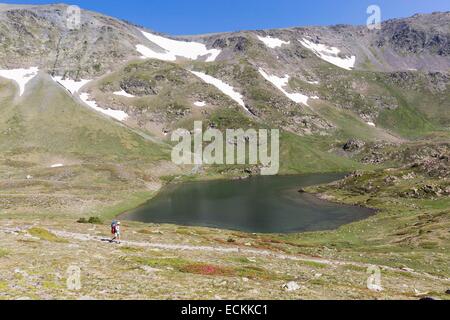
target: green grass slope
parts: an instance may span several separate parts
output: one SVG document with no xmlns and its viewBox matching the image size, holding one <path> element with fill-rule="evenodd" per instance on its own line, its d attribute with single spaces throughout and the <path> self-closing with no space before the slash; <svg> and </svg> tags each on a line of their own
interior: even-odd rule
<svg viewBox="0 0 450 320">
<path fill-rule="evenodd" d="M 31 89 L 19 100 L 14 100 L 12 94 L 3 94 L 2 103 L 2 116 L 0 120 L 0 131 L 5 132 L 0 139 L 0 145 L 3 150 L 12 150 L 22 148 L 37 149 L 43 152 L 59 154 L 69 154 L 82 157 L 101 157 L 105 159 L 113 159 L 117 160 L 142 157 L 148 160 L 156 160 L 167 159 L 166 154 L 161 146 L 147 141 L 111 120 L 78 103 L 64 90 L 46 77 L 35 78 L 31 84 Z M 6 85 L 8 89 L 12 89 L 10 85 Z"/>
<path fill-rule="evenodd" d="M 16 88 L 12 82 L 4 81 L 0 82 L 0 104 L 2 108 L 2 116 L 0 120 L 0 147 L 2 151 L 0 158 L 0 202 L 1 214 L 11 215 L 16 213 L 45 216 L 55 216 L 67 214 L 79 216 L 90 215 L 97 213 L 108 214 L 109 207 L 120 207 L 122 203 L 132 202 L 134 206 L 144 202 L 159 186 L 159 177 L 178 169 L 170 163 L 170 149 L 164 145 L 148 141 L 124 126 L 80 104 L 63 89 L 46 76 L 39 76 L 30 82 L 23 97 L 16 97 Z M 52 168 L 54 164 L 62 164 L 62 167 Z"/>
</svg>

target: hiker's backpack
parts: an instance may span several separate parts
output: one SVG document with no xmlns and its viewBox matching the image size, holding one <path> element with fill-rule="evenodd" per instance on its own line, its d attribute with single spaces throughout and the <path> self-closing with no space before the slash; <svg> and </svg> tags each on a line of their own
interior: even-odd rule
<svg viewBox="0 0 450 320">
<path fill-rule="evenodd" d="M 116 233 L 116 229 L 117 223 L 116 221 L 113 221 L 111 225 L 111 233 L 114 234 Z"/>
</svg>

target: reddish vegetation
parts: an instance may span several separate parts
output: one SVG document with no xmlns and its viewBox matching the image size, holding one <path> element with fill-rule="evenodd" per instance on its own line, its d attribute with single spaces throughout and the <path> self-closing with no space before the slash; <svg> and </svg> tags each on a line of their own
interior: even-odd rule
<svg viewBox="0 0 450 320">
<path fill-rule="evenodd" d="M 192 264 L 184 267 L 182 269 L 183 272 L 196 274 L 214 276 L 228 276 L 233 274 L 233 270 L 223 267 L 218 266 L 203 264 Z"/>
</svg>

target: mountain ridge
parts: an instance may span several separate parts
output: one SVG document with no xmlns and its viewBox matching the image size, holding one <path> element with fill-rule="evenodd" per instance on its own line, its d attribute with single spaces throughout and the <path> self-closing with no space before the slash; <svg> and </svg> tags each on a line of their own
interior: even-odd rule
<svg viewBox="0 0 450 320">
<path fill-rule="evenodd" d="M 365 26 L 342 25 L 328 26 L 298 27 L 261 30 L 249 30 L 234 32 L 215 33 L 203 35 L 170 36 L 168 38 L 190 40 L 200 40 L 212 48 L 219 45 L 216 41 L 243 36 L 246 37 L 258 35 L 277 35 L 299 40 L 309 34 L 317 40 L 323 38 L 327 41 L 327 45 L 332 45 L 343 48 L 345 54 L 349 54 L 354 44 L 345 43 L 356 37 L 354 41 L 367 44 L 376 51 L 377 45 L 386 45 L 386 40 L 381 38 L 378 30 L 369 31 Z M 98 43 L 105 35 L 119 44 L 117 56 L 120 60 L 140 57 L 133 48 L 138 42 L 149 44 L 139 31 L 147 31 L 160 35 L 165 35 L 148 29 L 142 30 L 132 23 L 93 12 L 83 10 L 83 33 L 91 32 L 90 37 L 95 37 Z M 14 11 L 21 19 L 20 23 L 25 27 L 22 31 L 26 30 L 26 19 L 39 18 L 47 19 L 58 28 L 62 28 L 63 11 L 68 6 L 64 4 L 56 4 L 52 5 L 33 5 L 17 6 L 3 5 L 2 12 L 4 24 L 9 18 L 4 16 L 10 14 L 9 21 L 14 18 Z M 439 71 L 435 66 L 429 66 L 421 59 L 416 58 L 417 61 L 401 61 L 397 63 L 393 60 L 390 67 L 382 66 L 373 54 L 356 46 L 353 53 L 357 56 L 357 67 L 361 68 L 366 58 L 378 69 L 385 71 L 407 70 L 418 66 L 424 68 L 424 70 Z M 444 23 L 437 23 L 443 19 L 450 20 L 450 15 L 447 11 L 442 13 L 424 14 L 402 19 L 393 19 L 382 22 L 383 28 L 398 24 L 402 25 L 412 23 L 417 20 L 424 20 L 438 31 Z M 440 47 L 448 45 L 450 30 L 443 30 L 444 34 L 431 45 L 438 46 L 434 49 L 439 53 L 447 55 L 447 50 Z M 441 69 L 445 63 L 447 71 L 450 66 L 448 59 L 440 59 Z M 100 32 L 92 32 L 86 22 L 100 28 Z M 49 32 L 48 26 L 36 24 L 44 34 Z M 35 17 L 26 17 L 26 13 L 30 8 L 34 10 Z M 389 52 L 389 59 L 400 59 L 395 52 Z M 113 62 L 106 63 L 110 66 L 119 61 L 115 58 Z M 76 37 L 67 41 L 77 44 Z M 52 47 L 56 46 L 57 39 L 54 38 Z M 422 54 L 429 54 L 426 46 Z M 388 36 L 394 37 L 396 30 L 391 30 L 393 34 Z M 402 66 L 400 62 L 407 63 L 408 67 Z M 100 61 L 104 60 L 110 55 L 106 54 Z M 46 51 L 54 56 L 56 52 Z M 98 53 L 108 53 L 106 49 Z M 436 55 L 426 56 L 436 59 Z M 88 58 L 96 60 L 91 54 Z M 8 37 L 3 34 L 4 42 Z M 96 43 L 100 46 L 108 44 Z M 413 37 L 416 31 L 412 29 Z M 226 54 L 221 59 L 227 59 Z M 402 28 L 399 32 L 406 32 Z M 12 20 L 13 26 L 16 21 Z M 63 48 L 70 51 L 68 47 Z M 431 22 L 437 20 L 435 24 Z M 296 43 L 296 47 L 301 46 Z M 91 69 L 90 73 L 95 73 Z M 118 31 L 117 35 L 114 30 Z"/>
</svg>

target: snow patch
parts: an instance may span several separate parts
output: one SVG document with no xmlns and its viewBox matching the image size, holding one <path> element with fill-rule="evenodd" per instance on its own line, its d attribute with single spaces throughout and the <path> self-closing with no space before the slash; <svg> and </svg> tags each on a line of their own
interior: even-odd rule
<svg viewBox="0 0 450 320">
<path fill-rule="evenodd" d="M 15 81 L 19 86 L 19 96 L 22 96 L 25 90 L 25 87 L 27 83 L 37 75 L 39 71 L 39 67 L 32 67 L 28 69 L 18 69 L 4 70 L 0 70 L 0 77 Z"/>
<path fill-rule="evenodd" d="M 105 109 L 98 107 L 96 101 L 90 99 L 90 95 L 87 93 L 81 93 L 80 95 L 80 99 L 88 106 L 95 110 L 115 119 L 119 121 L 124 121 L 129 117 L 128 114 L 123 111 L 119 110 L 114 110 L 109 108 Z"/>
<path fill-rule="evenodd" d="M 125 90 L 121 89 L 121 91 L 117 91 L 113 93 L 114 95 L 127 97 L 129 98 L 133 98 L 136 96 L 127 93 Z"/>
<path fill-rule="evenodd" d="M 311 99 L 318 99 L 318 97 L 313 97 L 311 98 L 305 95 L 298 93 L 288 93 L 284 88 L 288 85 L 289 79 L 289 75 L 285 75 L 285 77 L 283 78 L 278 77 L 274 75 L 268 75 L 264 70 L 260 68 L 259 72 L 266 80 L 270 82 L 291 100 L 297 103 L 301 103 L 308 106 L 308 100 Z"/>
<path fill-rule="evenodd" d="M 62 164 L 57 163 L 59 164 L 54 164 L 49 167 L 52 168 L 59 168 L 64 167 L 64 165 Z"/>
<path fill-rule="evenodd" d="M 166 52 L 159 53 L 143 45 L 137 45 L 136 48 L 138 52 L 142 54 L 144 58 L 150 58 L 168 61 L 176 61 L 177 57 L 182 57 L 193 60 L 197 60 L 199 57 L 208 56 L 205 62 L 213 62 L 221 52 L 221 50 L 215 49 L 207 49 L 206 45 L 200 43 L 175 40 L 152 34 L 147 32 L 141 31 L 146 38 L 164 50 Z"/>
<path fill-rule="evenodd" d="M 77 81 L 69 79 L 64 79 L 60 76 L 55 76 L 51 78 L 56 82 L 62 86 L 72 94 L 72 95 L 76 93 L 83 87 L 92 80 L 81 80 Z"/>
<path fill-rule="evenodd" d="M 290 41 L 284 41 L 280 39 L 271 37 L 271 36 L 264 37 L 258 36 L 258 39 L 262 42 L 268 47 L 273 49 L 279 47 L 280 47 L 283 45 L 289 45 L 290 43 Z"/>
<path fill-rule="evenodd" d="M 214 86 L 235 101 L 241 106 L 248 112 L 250 113 L 249 109 L 245 106 L 242 95 L 238 92 L 235 91 L 233 87 L 227 84 L 222 81 L 211 76 L 201 72 L 191 71 L 191 73 L 192 73 L 201 79 L 205 82 Z"/>
<path fill-rule="evenodd" d="M 206 102 L 204 101 L 198 101 L 194 102 L 194 105 L 198 107 L 204 107 L 206 106 Z"/>
<path fill-rule="evenodd" d="M 140 44 L 136 46 L 136 50 L 141 54 L 143 59 L 156 59 L 166 61 L 175 61 L 176 57 L 168 53 L 160 53 L 156 52 L 145 46 Z"/>
<path fill-rule="evenodd" d="M 303 46 L 309 49 L 315 53 L 318 57 L 330 63 L 339 67 L 347 70 L 351 70 L 354 68 L 356 61 L 356 56 L 342 58 L 337 55 L 342 51 L 340 49 L 321 44 L 317 44 L 304 38 L 300 42 Z"/>
<path fill-rule="evenodd" d="M 319 85 L 321 83 L 318 81 L 306 81 L 307 83 L 315 85 Z"/>
<path fill-rule="evenodd" d="M 374 127 L 376 127 L 376 124 L 372 122 L 367 122 L 368 125 Z"/>
</svg>

